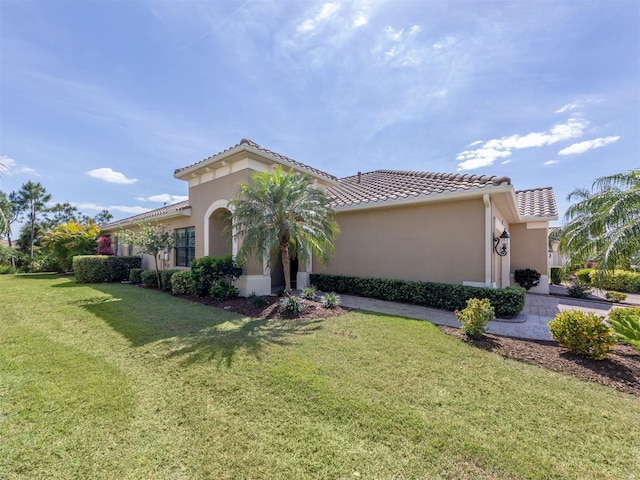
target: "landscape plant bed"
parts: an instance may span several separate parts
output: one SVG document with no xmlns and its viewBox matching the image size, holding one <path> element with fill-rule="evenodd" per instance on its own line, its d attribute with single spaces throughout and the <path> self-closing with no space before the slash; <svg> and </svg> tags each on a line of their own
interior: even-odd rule
<svg viewBox="0 0 640 480">
<path fill-rule="evenodd" d="M 335 317 L 347 313 L 350 309 L 342 307 L 338 307 L 331 309 L 323 307 L 319 301 L 303 300 L 304 304 L 304 308 L 300 314 L 294 317 L 287 315 L 280 311 L 278 305 L 280 298 L 276 296 L 266 296 L 262 297 L 269 303 L 263 307 L 256 307 L 246 298 L 242 297 L 220 301 L 216 301 L 207 297 L 199 297 L 191 295 L 173 295 L 181 298 L 240 314 L 249 317 L 256 319 L 296 319 L 309 320 Z"/>
<path fill-rule="evenodd" d="M 497 354 L 506 358 L 542 367 L 548 370 L 574 376 L 580 379 L 598 383 L 635 396 L 640 397 L 640 353 L 631 346 L 620 343 L 616 344 L 614 351 L 607 360 L 593 360 L 574 354 L 554 342 L 529 340 L 486 334 L 482 337 L 477 339 L 469 338 L 458 329 L 445 326 L 439 326 L 440 331 L 474 346 Z"/>
</svg>

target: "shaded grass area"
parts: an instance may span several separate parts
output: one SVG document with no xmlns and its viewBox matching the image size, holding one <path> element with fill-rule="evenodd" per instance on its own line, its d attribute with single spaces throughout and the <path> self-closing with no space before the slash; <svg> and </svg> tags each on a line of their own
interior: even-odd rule
<svg viewBox="0 0 640 480">
<path fill-rule="evenodd" d="M 78 285 L 66 277 L 25 275 L 0 277 L 0 459 L 0 478 L 422 478 L 637 478 L 640 471 L 640 402 L 630 396 L 535 367 L 506 360 L 446 336 L 429 323 L 355 311 L 339 318 L 308 322 L 254 320 L 156 292 L 121 284 Z"/>
</svg>

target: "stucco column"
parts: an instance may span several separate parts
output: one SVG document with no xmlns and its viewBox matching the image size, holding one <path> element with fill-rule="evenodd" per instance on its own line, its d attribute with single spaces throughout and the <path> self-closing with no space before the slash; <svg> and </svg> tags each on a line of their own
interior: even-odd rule
<svg viewBox="0 0 640 480">
<path fill-rule="evenodd" d="M 302 290 L 310 285 L 310 275 L 312 271 L 312 256 L 311 253 L 305 265 L 304 271 L 297 271 L 296 282 L 297 289 Z"/>
</svg>

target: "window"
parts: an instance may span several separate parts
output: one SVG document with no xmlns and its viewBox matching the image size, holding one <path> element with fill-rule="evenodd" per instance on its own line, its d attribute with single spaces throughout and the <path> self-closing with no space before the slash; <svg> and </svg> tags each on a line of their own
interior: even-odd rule
<svg viewBox="0 0 640 480">
<path fill-rule="evenodd" d="M 175 266 L 189 267 L 191 262 L 195 257 L 195 227 L 189 227 L 175 230 L 176 246 Z"/>
</svg>

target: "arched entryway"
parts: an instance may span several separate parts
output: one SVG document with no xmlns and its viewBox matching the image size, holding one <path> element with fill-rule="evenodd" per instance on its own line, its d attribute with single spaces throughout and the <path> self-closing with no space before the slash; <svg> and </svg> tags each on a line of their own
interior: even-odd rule
<svg viewBox="0 0 640 480">
<path fill-rule="evenodd" d="M 279 252 L 277 259 L 271 263 L 270 267 L 271 285 L 273 291 L 280 290 L 284 290 L 285 286 L 284 273 L 282 262 L 282 256 Z M 297 258 L 294 259 L 290 258 L 290 273 L 291 289 L 297 289 L 297 276 L 299 263 Z"/>
<path fill-rule="evenodd" d="M 204 220 L 204 248 L 203 253 L 205 256 L 218 257 L 229 255 L 235 255 L 236 252 L 231 229 L 232 221 L 229 214 L 228 204 L 228 200 L 220 200 L 213 203 L 206 212 Z"/>
</svg>

